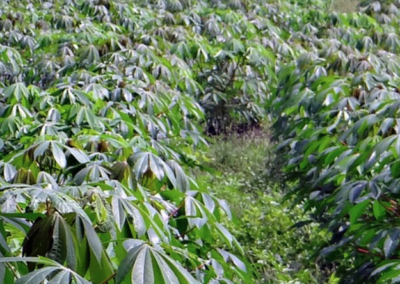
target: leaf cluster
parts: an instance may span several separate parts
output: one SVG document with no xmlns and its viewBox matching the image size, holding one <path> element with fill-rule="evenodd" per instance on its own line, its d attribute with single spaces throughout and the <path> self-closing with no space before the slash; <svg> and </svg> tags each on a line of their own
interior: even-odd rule
<svg viewBox="0 0 400 284">
<path fill-rule="evenodd" d="M 210 194 L 206 188 L 199 186 L 188 171 L 199 165 L 194 151 L 207 144 L 198 125 L 208 120 L 212 123 L 233 116 L 245 119 L 261 117 L 268 82 L 265 74 L 273 74 L 273 55 L 256 36 L 260 31 L 245 14 L 246 10 L 238 3 L 236 8 L 205 2 L 168 1 L 137 3 L 131 1 L 87 0 L 40 1 L 24 0 L 20 1 L 1 1 L 0 6 L 0 219 L 0 282 L 13 283 L 158 283 L 252 283 L 252 270 L 242 258 L 243 251 L 236 239 L 221 222 L 232 215 L 226 203 Z M 222 106 L 223 117 L 218 110 Z"/>
<path fill-rule="evenodd" d="M 342 275 L 342 283 L 378 283 L 397 282 L 400 276 L 399 263 L 399 189 L 400 142 L 399 135 L 399 56 L 398 20 L 399 6 L 398 1 L 361 1 L 358 13 L 341 14 L 308 8 L 302 10 L 303 14 L 296 14 L 288 19 L 289 40 L 296 60 L 286 64 L 281 64 L 277 73 L 278 83 L 269 105 L 273 115 L 276 138 L 280 140 L 277 152 L 286 155 L 286 170 L 288 179 L 297 181 L 298 185 L 291 193 L 299 202 L 306 201 L 306 210 L 311 212 L 311 220 L 319 223 L 333 234 L 328 246 L 321 249 L 320 256 L 340 265 L 338 273 Z"/>
</svg>

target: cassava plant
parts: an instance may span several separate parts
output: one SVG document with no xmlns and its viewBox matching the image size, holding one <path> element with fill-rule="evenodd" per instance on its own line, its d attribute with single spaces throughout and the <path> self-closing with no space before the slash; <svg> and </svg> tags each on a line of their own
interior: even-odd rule
<svg viewBox="0 0 400 284">
<path fill-rule="evenodd" d="M 311 222 L 317 222 L 334 234 L 328 245 L 321 248 L 319 255 L 337 265 L 342 283 L 398 283 L 400 275 L 399 225 L 399 198 L 398 189 L 400 146 L 398 118 L 399 108 L 399 63 L 398 13 L 399 1 L 362 1 L 359 7 L 361 13 L 343 14 L 309 10 L 302 15 L 292 17 L 290 26 L 291 40 L 297 47 L 297 61 L 279 67 L 278 84 L 270 105 L 275 121 L 276 136 L 282 140 L 277 150 L 287 154 L 286 167 L 288 179 L 297 181 L 298 185 L 291 191 L 296 200 L 306 202 L 306 210 L 311 212 Z"/>
<path fill-rule="evenodd" d="M 226 203 L 215 197 L 203 187 L 199 187 L 190 174 L 190 168 L 198 166 L 195 154 L 197 147 L 203 147 L 206 143 L 198 124 L 214 118 L 204 116 L 204 109 L 211 114 L 220 105 L 229 106 L 228 115 L 235 113 L 244 119 L 262 115 L 261 105 L 266 84 L 263 73 L 274 64 L 260 64 L 257 59 L 268 53 L 259 41 L 240 37 L 245 33 L 251 34 L 255 28 L 240 9 L 232 10 L 229 6 L 215 14 L 207 2 L 165 1 L 135 4 L 131 1 L 87 0 L 68 0 L 56 1 L 24 0 L 20 1 L 1 1 L 0 6 L 0 137 L 0 283 L 253 283 L 252 269 L 242 257 L 243 251 L 233 235 L 221 224 L 222 219 L 230 218 L 231 213 Z"/>
</svg>

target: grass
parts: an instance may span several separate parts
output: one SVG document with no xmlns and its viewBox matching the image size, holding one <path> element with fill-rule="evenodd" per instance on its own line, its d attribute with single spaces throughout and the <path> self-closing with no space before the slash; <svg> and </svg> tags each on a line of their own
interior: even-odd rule
<svg viewBox="0 0 400 284">
<path fill-rule="evenodd" d="M 335 274 L 330 270 L 311 263 L 315 257 L 312 252 L 318 251 L 319 245 L 327 241 L 328 236 L 317 227 L 309 225 L 299 229 L 290 229 L 297 222 L 305 220 L 302 207 L 289 208 L 289 202 L 283 202 L 282 199 L 287 189 L 280 171 L 280 165 L 275 158 L 267 131 L 255 130 L 242 135 L 234 135 L 216 138 L 215 142 L 211 146 L 208 157 L 210 167 L 216 169 L 216 173 L 197 173 L 197 179 L 201 182 L 206 183 L 214 194 L 228 202 L 236 218 L 233 225 L 228 225 L 230 230 L 235 234 L 257 272 L 259 277 L 259 283 L 336 283 Z"/>
</svg>

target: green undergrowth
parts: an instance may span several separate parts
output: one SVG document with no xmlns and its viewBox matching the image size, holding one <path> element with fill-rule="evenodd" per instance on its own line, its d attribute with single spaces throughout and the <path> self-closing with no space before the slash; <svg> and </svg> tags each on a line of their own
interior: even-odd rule
<svg viewBox="0 0 400 284">
<path fill-rule="evenodd" d="M 243 247 L 257 275 L 258 283 L 337 283 L 334 272 L 335 267 L 329 267 L 320 262 L 312 252 L 318 251 L 319 247 L 328 241 L 329 237 L 326 233 L 315 226 L 308 225 L 301 228 L 292 228 L 296 223 L 306 220 L 306 216 L 302 215 L 303 209 L 301 205 L 290 209 L 290 201 L 283 201 L 284 194 L 291 188 L 282 182 L 283 178 L 279 170 L 280 166 L 278 159 L 274 156 L 268 134 L 264 131 L 256 130 L 244 135 L 233 135 L 215 138 L 207 155 L 209 165 L 215 172 L 197 174 L 200 182 L 208 185 L 211 191 L 228 202 L 234 216 L 233 224 L 227 224 L 228 228 L 234 233 Z"/>
</svg>

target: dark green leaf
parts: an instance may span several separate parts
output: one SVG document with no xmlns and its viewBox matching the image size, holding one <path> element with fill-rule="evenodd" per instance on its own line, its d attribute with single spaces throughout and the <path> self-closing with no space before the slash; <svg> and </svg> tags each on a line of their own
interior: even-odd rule
<svg viewBox="0 0 400 284">
<path fill-rule="evenodd" d="M 388 234 L 385 240 L 384 245 L 384 249 L 385 257 L 387 258 L 391 256 L 393 252 L 396 248 L 399 243 L 400 231 L 400 229 L 396 228 L 392 230 L 392 232 Z"/>
</svg>

